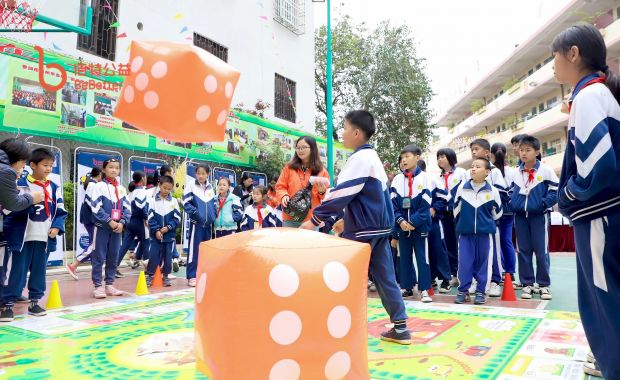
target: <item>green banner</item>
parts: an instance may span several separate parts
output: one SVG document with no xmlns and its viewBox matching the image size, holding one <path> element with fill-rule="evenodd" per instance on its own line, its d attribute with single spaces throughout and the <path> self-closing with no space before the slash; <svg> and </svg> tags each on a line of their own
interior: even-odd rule
<svg viewBox="0 0 620 380">
<path fill-rule="evenodd" d="M 121 89 L 123 77 L 118 75 L 115 64 L 88 64 L 51 51 L 45 51 L 45 65 L 44 81 L 49 84 L 59 84 L 61 75 L 58 69 L 49 68 L 50 63 L 60 65 L 67 73 L 67 82 L 59 91 L 48 91 L 39 81 L 38 54 L 32 46 L 0 37 L 0 130 L 19 131 L 23 133 L 62 139 L 68 139 L 135 150 L 153 152 L 227 164 L 253 167 L 266 146 L 277 144 L 285 150 L 288 160 L 294 153 L 293 144 L 298 137 L 305 135 L 303 131 L 283 126 L 258 117 L 240 112 L 231 112 L 227 125 L 225 141 L 186 144 L 163 140 L 142 132 L 112 116 Z M 349 152 L 337 143 L 334 150 L 337 171 L 343 166 Z M 322 160 L 326 163 L 327 144 L 325 139 L 317 138 Z"/>
</svg>

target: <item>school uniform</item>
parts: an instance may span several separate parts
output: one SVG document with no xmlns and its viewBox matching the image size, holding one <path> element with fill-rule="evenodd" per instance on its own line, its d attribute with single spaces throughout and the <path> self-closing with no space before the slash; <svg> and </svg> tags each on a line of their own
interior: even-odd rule
<svg viewBox="0 0 620 380">
<path fill-rule="evenodd" d="M 94 248 L 94 227 L 95 229 L 94 218 L 91 206 L 92 198 L 94 187 L 98 182 L 88 177 L 88 184 L 87 184 L 85 197 L 80 209 L 80 218 L 79 222 L 83 225 L 87 232 L 89 239 L 89 244 L 87 248 L 77 253 L 75 257 L 78 262 L 83 262 L 89 258 Z"/>
<path fill-rule="evenodd" d="M 489 286 L 491 279 L 490 274 L 492 270 L 493 244 L 496 232 L 496 222 L 502 215 L 502 204 L 499 191 L 487 182 L 481 185 L 474 184 L 472 180 L 468 180 L 459 186 L 455 195 L 455 203 L 456 231 L 459 235 L 459 266 L 458 270 L 459 292 L 466 293 L 472 284 L 472 278 L 477 280 L 476 292 L 484 294 Z"/>
<path fill-rule="evenodd" d="M 456 167 L 448 172 L 443 171 L 440 177 L 440 182 L 450 195 L 444 216 L 441 220 L 441 224 L 443 228 L 445 242 L 448 253 L 450 268 L 452 276 L 456 276 L 458 268 L 458 237 L 455 230 L 454 205 L 454 198 L 456 191 L 466 175 L 466 170 L 460 167 Z"/>
<path fill-rule="evenodd" d="M 162 273 L 165 278 L 172 271 L 172 263 L 173 247 L 176 243 L 176 231 L 181 222 L 181 216 L 178 201 L 170 195 L 163 199 L 160 194 L 156 194 L 155 197 L 150 199 L 147 206 L 148 212 L 148 222 L 150 237 L 150 245 L 149 260 L 147 268 L 147 275 L 153 276 L 158 266 L 163 263 L 162 268 Z M 164 234 L 162 240 L 158 240 L 155 233 L 165 227 L 168 227 L 168 232 Z"/>
<path fill-rule="evenodd" d="M 110 221 L 114 220 L 122 224 L 126 228 L 131 217 L 131 207 L 127 199 L 127 193 L 125 188 L 114 180 L 105 179 L 94 186 L 91 201 L 91 208 L 95 223 L 94 234 L 94 248 L 91 254 L 92 270 L 92 280 L 95 287 L 102 286 L 104 280 L 106 285 L 113 285 L 117 266 L 118 253 L 120 248 L 122 238 L 122 234 L 113 232 L 109 224 Z M 102 270 L 105 262 L 105 278 L 102 278 Z"/>
<path fill-rule="evenodd" d="M 344 229 L 341 237 L 370 244 L 371 248 L 371 255 L 369 269 L 383 304 L 392 322 L 401 322 L 407 319 L 406 311 L 399 286 L 396 282 L 389 241 L 392 228 L 394 224 L 394 213 L 387 184 L 388 180 L 382 163 L 378 155 L 371 145 L 365 144 L 357 149 L 349 158 L 338 176 L 337 185 L 326 194 L 322 204 L 315 208 L 311 221 L 317 227 L 331 218 L 342 216 L 344 220 Z"/>
<path fill-rule="evenodd" d="M 435 215 L 432 219 L 431 229 L 428 236 L 429 256 L 431 280 L 438 278 L 441 280 L 450 282 L 451 278 L 451 272 L 448 255 L 443 228 L 441 222 L 447 211 L 447 205 L 450 199 L 449 193 L 436 178 L 429 176 L 429 180 L 431 192 L 431 206 L 435 211 Z"/>
<path fill-rule="evenodd" d="M 515 176 L 513 189 L 510 204 L 515 213 L 515 222 L 518 246 L 519 280 L 525 286 L 532 286 L 535 282 L 541 287 L 550 287 L 550 278 L 549 274 L 550 264 L 548 247 L 550 218 L 549 211 L 557 202 L 558 179 L 553 169 L 537 160 L 535 166 L 531 169 L 527 169 L 523 163 L 519 169 L 519 173 Z M 533 254 L 536 253 L 536 273 L 534 275 Z"/>
<path fill-rule="evenodd" d="M 492 243 L 493 251 L 492 262 L 491 281 L 497 284 L 502 283 L 502 275 L 504 271 L 501 258 L 502 256 L 500 251 L 501 247 L 500 242 L 500 230 L 498 225 L 496 225 L 496 230 L 493 236 Z M 487 183 L 498 190 L 502 202 L 502 206 L 508 203 L 508 186 L 500 170 L 491 163 L 491 171 L 489 175 L 486 179 Z M 465 181 L 471 181 L 471 171 L 466 172 Z"/>
<path fill-rule="evenodd" d="M 568 137 L 558 194 L 559 210 L 574 224 L 577 261 L 578 295 L 580 316 L 591 348 L 604 377 L 610 380 L 620 379 L 620 321 L 617 314 L 620 309 L 620 241 L 619 235 L 620 227 L 620 163 L 620 107 L 613 95 L 596 73 L 585 77 L 577 84 L 572 94 L 568 130 Z"/>
<path fill-rule="evenodd" d="M 400 262 L 399 274 L 401 287 L 406 290 L 412 290 L 417 281 L 419 291 L 423 291 L 431 288 L 430 270 L 428 252 L 428 235 L 432 227 L 432 222 L 430 214 L 432 181 L 427 173 L 417 167 L 413 173 L 409 172 L 400 173 L 392 180 L 391 193 L 392 203 L 399 236 Z M 403 220 L 414 226 L 416 230 L 405 232 L 399 227 Z"/>
<path fill-rule="evenodd" d="M 265 203 L 261 205 L 252 204 L 246 208 L 240 224 L 242 231 L 246 231 L 263 228 L 269 228 L 278 227 L 278 222 L 282 227 L 281 220 L 278 221 L 275 210 Z"/>
<path fill-rule="evenodd" d="M 504 212 L 498 223 L 501 257 L 500 255 L 503 271 L 506 273 L 514 274 L 516 270 L 516 261 L 515 248 L 513 242 L 514 218 L 514 212 L 511 205 L 511 199 L 514 189 L 514 181 L 518 173 L 518 168 L 513 168 L 505 165 L 504 172 L 504 176 L 507 186 L 508 191 L 504 198 L 502 199 Z"/>
<path fill-rule="evenodd" d="M 10 307 L 21 295 L 22 291 L 26 285 L 27 274 L 31 272 L 27 283 L 30 301 L 39 301 L 43 296 L 46 289 L 45 276 L 49 252 L 56 250 L 57 238 L 52 239 L 48 237 L 51 227 L 59 230 L 58 236 L 64 234 L 65 228 L 65 222 L 68 214 L 64 208 L 61 188 L 50 181 L 39 181 L 30 176 L 19 178 L 18 185 L 21 194 L 29 194 L 35 191 L 44 191 L 45 197 L 44 201 L 19 212 L 3 211 L 5 215 L 3 229 L 7 242 L 8 257 L 6 261 L 6 275 L 2 301 L 5 305 Z"/>
<path fill-rule="evenodd" d="M 148 260 L 149 250 L 149 241 L 146 237 L 146 230 L 145 223 L 148 217 L 148 208 L 149 196 L 145 187 L 141 186 L 137 186 L 132 193 L 127 197 L 131 205 L 131 218 L 124 234 L 123 241 L 119 251 L 117 265 L 120 265 L 126 253 L 137 239 L 137 244 L 134 250 L 136 260 Z"/>
<path fill-rule="evenodd" d="M 240 198 L 230 192 L 227 197 L 223 200 L 219 198 L 219 196 L 213 198 L 212 201 L 216 210 L 216 217 L 214 225 L 215 237 L 217 238 L 230 235 L 236 232 L 243 216 L 243 211 Z"/>
<path fill-rule="evenodd" d="M 211 239 L 212 231 L 212 225 L 216 219 L 216 207 L 212 201 L 215 197 L 215 193 L 210 183 L 201 184 L 196 180 L 186 183 L 183 199 L 183 203 L 184 209 L 188 216 L 190 221 L 189 230 L 189 248 L 187 266 L 187 279 L 196 278 L 196 274 L 199 254 L 199 247 L 200 243 Z"/>
</svg>

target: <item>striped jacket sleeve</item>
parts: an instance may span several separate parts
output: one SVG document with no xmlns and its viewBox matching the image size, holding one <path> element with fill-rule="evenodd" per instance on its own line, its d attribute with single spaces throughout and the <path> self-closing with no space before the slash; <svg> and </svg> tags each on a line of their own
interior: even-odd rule
<svg viewBox="0 0 620 380">
<path fill-rule="evenodd" d="M 558 186 L 559 180 L 554 170 L 550 167 L 546 167 L 547 172 L 546 175 L 545 183 L 547 187 L 547 194 L 543 200 L 543 204 L 545 208 L 550 208 L 554 206 L 557 202 L 557 198 Z"/>
<path fill-rule="evenodd" d="M 168 224 L 169 229 L 172 231 L 176 230 L 181 223 L 181 215 L 178 201 L 176 198 L 172 198 L 172 201 L 174 205 L 174 215 L 173 217 Z"/>
<path fill-rule="evenodd" d="M 193 183 L 187 183 L 185 187 L 183 198 L 183 204 L 184 210 L 193 221 L 203 224 L 207 222 L 200 218 L 200 214 L 194 202 Z"/>
<path fill-rule="evenodd" d="M 454 209 L 453 211 L 455 218 L 458 218 L 462 205 L 462 195 L 463 187 L 465 182 L 462 182 L 459 186 L 454 188 L 455 189 L 454 194 Z"/>
<path fill-rule="evenodd" d="M 436 212 L 441 213 L 445 212 L 447 208 L 448 203 L 450 199 L 450 194 L 445 188 L 441 186 L 438 179 L 434 178 L 429 178 L 432 198 L 431 208 L 433 208 Z"/>
<path fill-rule="evenodd" d="M 496 221 L 500 219 L 503 214 L 502 200 L 501 197 L 500 193 L 495 187 L 492 191 L 494 199 L 493 218 Z"/>
<path fill-rule="evenodd" d="M 68 216 L 68 212 L 64 209 L 64 202 L 62 192 L 62 188 L 57 186 L 55 195 L 56 203 L 56 211 L 54 217 L 52 221 L 51 228 L 58 228 L 59 234 L 63 234 L 65 231 L 65 223 Z"/>
<path fill-rule="evenodd" d="M 577 174 L 568 179 L 567 184 L 560 195 L 560 200 L 567 199 L 571 201 L 587 201 L 602 192 L 614 181 L 619 180 L 614 176 L 609 174 L 618 172 L 616 155 L 613 148 L 609 128 L 607 105 L 607 101 L 616 101 L 611 97 L 605 98 L 598 92 L 592 91 L 588 88 L 580 93 L 573 105 L 573 110 L 575 119 L 574 130 L 569 132 L 569 137 L 574 137 L 575 155 Z"/>
</svg>

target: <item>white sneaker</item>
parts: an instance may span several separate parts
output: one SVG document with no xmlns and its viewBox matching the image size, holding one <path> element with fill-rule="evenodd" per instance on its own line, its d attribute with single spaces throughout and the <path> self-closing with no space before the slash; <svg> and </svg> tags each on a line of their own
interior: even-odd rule
<svg viewBox="0 0 620 380">
<path fill-rule="evenodd" d="M 552 300 L 552 296 L 549 288 L 547 287 L 541 287 L 539 290 L 540 298 L 543 300 Z"/>
<path fill-rule="evenodd" d="M 477 284 L 476 280 L 472 280 L 472 283 L 469 289 L 469 294 L 472 295 L 476 293 Z"/>
<path fill-rule="evenodd" d="M 105 293 L 110 296 L 120 296 L 124 295 L 124 292 L 117 289 L 112 285 L 106 285 L 105 288 Z"/>
<path fill-rule="evenodd" d="M 196 287 L 196 279 L 194 278 L 192 278 L 188 280 L 188 286 L 192 287 Z"/>
<path fill-rule="evenodd" d="M 521 298 L 524 299 L 532 299 L 533 287 L 534 286 L 524 286 L 522 290 Z"/>
<path fill-rule="evenodd" d="M 101 286 L 99 286 L 94 289 L 93 294 L 94 298 L 99 299 L 103 299 L 107 297 L 106 294 L 105 289 Z"/>
<path fill-rule="evenodd" d="M 425 303 L 429 303 L 433 302 L 432 298 L 429 295 L 427 290 L 421 292 L 421 302 Z"/>
<path fill-rule="evenodd" d="M 177 277 L 177 276 L 172 274 L 168 274 L 167 277 L 169 279 L 176 279 Z"/>
<path fill-rule="evenodd" d="M 584 363 L 583 366 L 584 373 L 591 376 L 598 377 L 602 378 L 602 373 L 596 362 L 592 363 Z"/>
<path fill-rule="evenodd" d="M 592 352 L 590 350 L 586 356 L 586 361 L 589 363 L 594 363 L 596 361 L 594 356 Z"/>
<path fill-rule="evenodd" d="M 452 275 L 452 280 L 451 278 L 450 283 L 451 287 L 458 287 L 459 285 L 459 281 L 457 277 L 453 276 Z"/>
<path fill-rule="evenodd" d="M 533 288 L 532 290 L 532 294 L 539 294 L 540 292 L 540 288 L 538 284 L 535 284 L 531 287 Z"/>
<path fill-rule="evenodd" d="M 496 283 L 492 282 L 490 286 L 490 289 L 488 293 L 490 297 L 500 297 L 501 295 L 501 287 Z"/>
</svg>

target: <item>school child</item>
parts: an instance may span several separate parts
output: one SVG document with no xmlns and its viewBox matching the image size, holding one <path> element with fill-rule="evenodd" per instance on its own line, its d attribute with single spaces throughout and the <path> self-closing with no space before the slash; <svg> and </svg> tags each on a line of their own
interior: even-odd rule
<svg viewBox="0 0 620 380">
<path fill-rule="evenodd" d="M 620 380 L 620 319 L 617 314 L 620 309 L 620 235 L 620 144 L 620 76 L 607 66 L 607 54 L 605 42 L 599 30 L 588 24 L 571 27 L 558 35 L 553 42 L 555 77 L 560 83 L 572 86 L 574 90 L 568 103 L 570 111 L 567 142 L 558 194 L 558 206 L 563 215 L 569 218 L 574 225 L 577 265 L 579 310 L 584 329 L 594 356 L 594 363 L 583 364 L 587 374 L 600 370 L 606 380 Z"/>
<path fill-rule="evenodd" d="M 371 245 L 370 273 L 386 310 L 395 326 L 388 331 L 381 333 L 382 340 L 405 345 L 411 344 L 411 335 L 406 325 L 407 316 L 405 307 L 399 287 L 396 282 L 390 247 L 390 234 L 395 221 L 385 170 L 379 156 L 368 142 L 376 130 L 374 117 L 367 110 L 350 111 L 345 117 L 343 136 L 344 147 L 354 150 L 338 177 L 337 186 L 326 195 L 322 204 L 315 209 L 311 220 L 303 224 L 300 228 L 313 230 L 326 220 L 337 217 L 344 213 L 342 237 Z"/>
<path fill-rule="evenodd" d="M 270 207 L 267 203 L 267 188 L 263 186 L 256 186 L 252 191 L 252 203 L 245 210 L 241 223 L 241 230 L 246 231 L 255 229 L 277 227 L 282 226 L 281 221 L 279 222 L 276 216 L 275 210 Z"/>
<path fill-rule="evenodd" d="M 131 205 L 131 217 L 123 238 L 123 241 L 119 251 L 117 267 L 120 265 L 126 253 L 134 243 L 137 240 L 130 263 L 133 269 L 138 268 L 139 262 L 148 258 L 149 248 L 149 241 L 146 237 L 145 228 L 147 225 L 149 196 L 145 187 L 146 183 L 146 177 L 144 172 L 140 171 L 135 171 L 132 176 L 133 181 L 128 186 L 129 193 L 128 200 Z M 117 268 L 116 278 L 123 277 Z"/>
<path fill-rule="evenodd" d="M 475 279 L 476 283 L 474 304 L 486 304 L 485 294 L 489 284 L 492 264 L 489 259 L 493 257 L 493 243 L 496 232 L 496 221 L 502 216 L 502 203 L 499 192 L 496 187 L 490 185 L 486 179 L 491 173 L 491 164 L 486 158 L 475 158 L 472 163 L 470 174 L 471 179 L 464 181 L 458 188 L 455 195 L 455 205 L 456 231 L 459 236 L 459 261 L 458 274 L 459 284 L 458 293 L 455 299 L 455 303 L 460 304 L 471 301 L 468 290 Z"/>
<path fill-rule="evenodd" d="M 190 219 L 189 234 L 190 238 L 186 277 L 188 281 L 188 286 L 192 287 L 196 287 L 196 275 L 199 253 L 199 247 L 200 243 L 211 239 L 212 231 L 212 226 L 216 219 L 216 205 L 211 201 L 215 198 L 215 194 L 211 185 L 208 181 L 210 170 L 208 166 L 200 164 L 196 168 L 196 180 L 190 182 L 185 185 L 183 200 L 184 209 Z"/>
<path fill-rule="evenodd" d="M 466 170 L 457 166 L 457 156 L 455 151 L 449 148 L 442 148 L 437 151 L 437 160 L 441 173 L 439 178 L 442 186 L 450 195 L 446 210 L 441 221 L 444 234 L 444 239 L 448 253 L 450 267 L 452 278 L 450 286 L 458 286 L 457 269 L 458 271 L 458 257 L 457 236 L 455 231 L 454 206 L 454 198 L 456 191 L 466 176 Z"/>
<path fill-rule="evenodd" d="M 491 280 L 488 291 L 490 296 L 495 297 L 501 296 L 501 291 L 500 284 L 502 280 L 503 266 L 502 268 L 500 249 L 500 239 L 499 228 L 496 228 L 496 232 L 493 241 L 492 270 Z M 498 189 L 503 205 L 507 204 L 509 201 L 506 182 L 501 172 L 498 168 L 491 164 L 490 174 L 486 179 L 490 185 Z M 489 159 L 491 146 L 487 139 L 475 139 L 470 145 L 473 160 L 479 158 Z M 475 294 L 475 282 L 470 289 L 470 294 Z M 471 173 L 467 171 L 466 176 L 467 180 L 471 179 Z"/>
<path fill-rule="evenodd" d="M 81 206 L 80 215 L 80 223 L 83 224 L 88 234 L 89 242 L 89 246 L 84 250 L 75 255 L 74 261 L 70 264 L 65 265 L 69 273 L 74 280 L 78 280 L 77 269 L 81 262 L 89 258 L 94 248 L 94 220 L 90 204 L 92 199 L 92 194 L 94 190 L 95 184 L 101 181 L 103 173 L 100 167 L 94 166 L 86 177 L 83 186 L 86 192 L 84 201 Z"/>
<path fill-rule="evenodd" d="M 65 210 L 60 187 L 47 179 L 52 170 L 55 160 L 54 154 L 46 148 L 36 148 L 32 153 L 30 164 L 33 174 L 19 179 L 18 186 L 22 195 L 36 191 L 43 191 L 45 196 L 43 202 L 37 203 L 20 212 L 12 212 L 4 210 L 5 216 L 3 230 L 7 240 L 7 247 L 10 251 L 10 256 L 11 263 L 7 267 L 6 287 L 3 292 L 2 301 L 4 308 L 0 316 L 0 321 L 9 322 L 13 320 L 14 314 L 12 308 L 26 285 L 26 281 L 29 271 L 30 275 L 27 282 L 30 304 L 28 308 L 28 314 L 36 316 L 45 316 L 47 311 L 38 304 L 46 289 L 45 277 L 48 257 L 50 252 L 56 250 L 57 237 L 65 232 L 65 222 L 68 214 Z"/>
<path fill-rule="evenodd" d="M 499 227 L 501 261 L 504 273 L 509 273 L 514 284 L 514 274 L 516 270 L 516 256 L 513 241 L 514 213 L 510 199 L 513 193 L 514 182 L 516 176 L 515 169 L 511 167 L 506 163 L 507 147 L 501 143 L 495 143 L 491 148 L 491 155 L 494 166 L 499 169 L 507 185 L 508 197 L 503 200 L 503 214 L 499 222 L 498 229 Z M 496 293 L 492 295 L 498 297 L 502 294 Z"/>
<path fill-rule="evenodd" d="M 431 282 L 428 250 L 428 234 L 432 227 L 432 223 L 430 211 L 431 201 L 431 180 L 427 173 L 423 172 L 418 164 L 421 154 L 421 149 L 414 145 L 408 145 L 400 152 L 401 166 L 404 170 L 395 177 L 391 186 L 391 195 L 395 219 L 399 229 L 400 269 L 400 287 L 404 289 L 402 297 L 412 297 L 416 275 L 422 302 L 433 302 L 428 291 L 431 287 Z"/>
<path fill-rule="evenodd" d="M 95 298 L 106 298 L 106 296 L 120 296 L 125 293 L 113 287 L 117 266 L 118 253 L 121 245 L 122 233 L 131 218 L 131 207 L 127 199 L 126 189 L 118 183 L 117 178 L 120 173 L 120 162 L 115 158 L 111 158 L 104 161 L 103 166 L 103 180 L 94 186 L 90 204 L 95 222 L 94 237 L 94 248 L 91 254 L 92 270 L 92 279 L 94 286 L 93 294 Z M 105 262 L 105 278 L 102 278 L 102 271 Z M 105 289 L 103 286 L 105 281 Z"/>
<path fill-rule="evenodd" d="M 163 283 L 165 287 L 171 286 L 171 281 L 168 276 L 172 269 L 172 261 L 173 247 L 176 243 L 176 231 L 181 222 L 181 216 L 178 201 L 171 196 L 174 186 L 174 180 L 169 176 L 161 176 L 159 179 L 159 193 L 148 201 L 148 223 L 150 235 L 150 245 L 149 260 L 147 268 L 147 286 L 151 286 L 157 267 L 162 264 L 162 271 Z"/>
<path fill-rule="evenodd" d="M 172 168 L 168 165 L 163 165 L 158 169 L 160 170 L 155 172 L 155 178 L 156 186 L 152 189 L 151 198 L 156 196 L 159 192 L 159 179 L 163 176 L 168 176 L 174 179 L 174 172 Z M 173 249 L 173 254 L 172 271 L 176 273 L 180 270 L 179 266 L 184 264 L 180 255 L 177 248 L 177 244 L 174 244 Z M 172 278 L 177 278 L 171 274 L 169 276 Z"/>
<path fill-rule="evenodd" d="M 430 212 L 432 224 L 428 237 L 428 253 L 430 265 L 430 273 L 432 281 L 432 286 L 436 287 L 436 279 L 442 280 L 438 291 L 443 294 L 450 292 L 451 288 L 450 284 L 452 279 L 447 248 L 445 242 L 445 238 L 443 228 L 441 222 L 447 210 L 447 205 L 450 199 L 450 195 L 438 178 L 429 177 L 429 186 L 431 194 L 431 203 Z"/>
<path fill-rule="evenodd" d="M 216 217 L 214 225 L 215 234 L 215 238 L 231 235 L 237 231 L 238 225 L 242 220 L 243 214 L 240 198 L 231 193 L 231 183 L 229 178 L 225 177 L 222 177 L 218 180 L 217 185 L 218 197 L 214 197 L 212 201 L 216 209 Z"/>
</svg>

